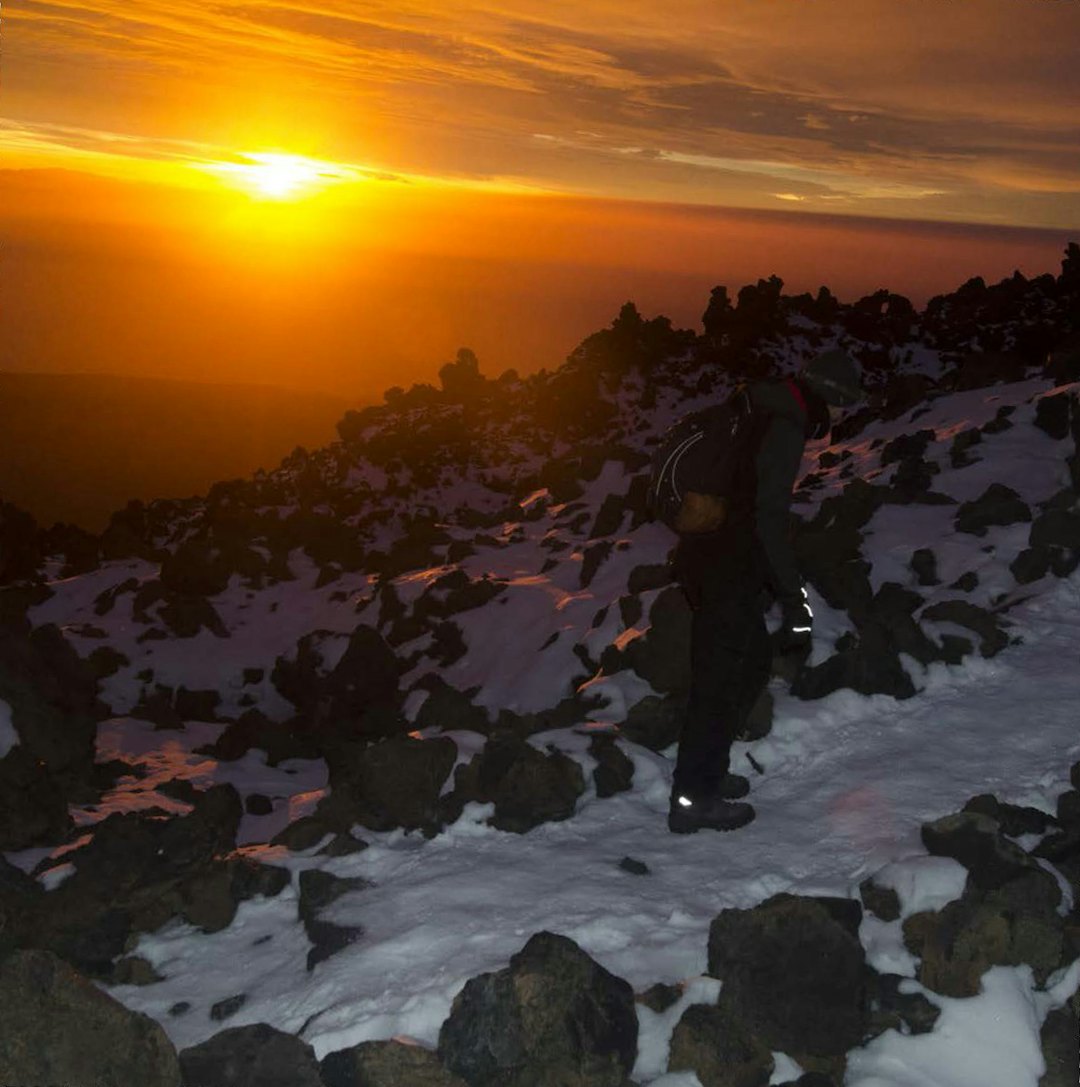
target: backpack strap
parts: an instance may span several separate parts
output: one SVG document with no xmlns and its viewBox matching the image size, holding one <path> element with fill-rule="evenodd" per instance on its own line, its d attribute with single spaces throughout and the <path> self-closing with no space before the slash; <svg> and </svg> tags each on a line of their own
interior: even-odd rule
<svg viewBox="0 0 1080 1087">
<path fill-rule="evenodd" d="M 804 393 L 794 378 L 788 377 L 786 383 L 793 396 L 806 415 L 809 416 L 809 408 Z"/>
</svg>

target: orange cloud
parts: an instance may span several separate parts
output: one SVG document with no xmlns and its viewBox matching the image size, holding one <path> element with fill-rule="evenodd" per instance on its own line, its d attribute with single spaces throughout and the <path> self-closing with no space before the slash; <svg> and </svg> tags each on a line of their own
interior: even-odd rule
<svg viewBox="0 0 1080 1087">
<path fill-rule="evenodd" d="M 800 206 L 864 213 L 1061 225 L 1075 222 L 1080 71 L 1072 44 L 1080 38 L 1080 3 L 898 3 L 894 0 L 769 0 L 684 0 L 664 8 L 651 0 L 452 0 L 379 0 L 359 6 L 349 0 L 272 0 L 208 5 L 195 0 L 27 0 L 6 16 L 5 107 L 22 136 L 0 131 L 0 150 L 61 162 L 65 146 L 81 148 L 48 125 L 207 144 L 217 152 L 275 149 L 409 174 L 510 183 L 561 191 L 756 207 L 774 206 L 777 192 L 800 197 Z M 27 146 L 35 133 L 48 135 L 51 146 Z"/>
</svg>

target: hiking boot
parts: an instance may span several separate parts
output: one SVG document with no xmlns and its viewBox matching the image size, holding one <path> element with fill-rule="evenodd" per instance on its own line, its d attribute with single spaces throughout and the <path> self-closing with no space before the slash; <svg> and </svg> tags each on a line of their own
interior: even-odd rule
<svg viewBox="0 0 1080 1087">
<path fill-rule="evenodd" d="M 701 800 L 691 800 L 685 796 L 677 795 L 672 797 L 668 820 L 669 830 L 674 833 L 687 834 L 703 829 L 711 829 L 724 832 L 737 829 L 750 823 L 755 818 L 755 810 L 750 804 L 729 801 L 716 796 Z"/>
<path fill-rule="evenodd" d="M 717 788 L 716 794 L 720 799 L 729 800 L 736 800 L 746 796 L 750 789 L 749 781 L 745 776 L 729 772 L 721 780 Z"/>
</svg>

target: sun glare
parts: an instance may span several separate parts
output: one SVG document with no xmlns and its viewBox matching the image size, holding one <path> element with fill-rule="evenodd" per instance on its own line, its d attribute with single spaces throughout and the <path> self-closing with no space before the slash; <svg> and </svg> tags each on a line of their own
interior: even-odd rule
<svg viewBox="0 0 1080 1087">
<path fill-rule="evenodd" d="M 312 194 L 332 184 L 359 179 L 361 175 L 358 171 L 345 166 L 280 152 L 249 152 L 237 156 L 241 161 L 198 164 L 200 168 L 218 176 L 258 197 L 275 200 L 289 200 Z"/>
</svg>

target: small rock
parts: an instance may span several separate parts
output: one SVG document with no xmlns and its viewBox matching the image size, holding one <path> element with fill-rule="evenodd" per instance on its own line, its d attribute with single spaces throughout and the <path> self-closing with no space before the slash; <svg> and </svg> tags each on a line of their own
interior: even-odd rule
<svg viewBox="0 0 1080 1087">
<path fill-rule="evenodd" d="M 354 837 L 348 833 L 339 833 L 325 846 L 317 852 L 319 856 L 338 857 L 356 854 L 368 849 L 368 843 Z"/>
<path fill-rule="evenodd" d="M 271 845 L 284 845 L 292 852 L 303 852 L 313 847 L 333 831 L 324 821 L 314 816 L 305 816 L 289 824 L 271 840 Z"/>
<path fill-rule="evenodd" d="M 637 997 L 638 1002 L 658 1014 L 662 1014 L 679 1001 L 683 995 L 683 990 L 681 986 L 662 983 L 655 983 Z"/>
<path fill-rule="evenodd" d="M 119 960 L 115 965 L 112 976 L 112 983 L 116 985 L 126 985 L 144 986 L 164 980 L 150 962 L 138 956 L 129 956 Z"/>
<path fill-rule="evenodd" d="M 646 875 L 650 874 L 650 870 L 645 863 L 628 856 L 624 856 L 620 861 L 618 867 L 623 870 L 635 875 Z"/>
<path fill-rule="evenodd" d="M 892 973 L 874 976 L 873 993 L 874 1024 L 871 1032 L 876 1034 L 888 1029 L 907 1028 L 906 1032 L 912 1034 L 928 1033 L 932 1031 L 940 1015 L 940 1009 L 921 993 L 901 993 L 900 988 L 908 979 Z"/>
<path fill-rule="evenodd" d="M 959 577 L 950 587 L 966 592 L 970 592 L 977 588 L 979 582 L 978 575 L 973 571 L 968 571 Z"/>
<path fill-rule="evenodd" d="M 213 1004 L 210 1011 L 210 1018 L 217 1022 L 225 1020 L 238 1012 L 247 1000 L 247 995 L 242 993 L 224 999 Z"/>
<path fill-rule="evenodd" d="M 935 553 L 929 548 L 921 548 L 914 552 L 910 561 L 910 567 L 916 575 L 917 581 L 920 586 L 932 586 L 940 583 L 937 573 L 937 561 Z"/>
<path fill-rule="evenodd" d="M 273 804 L 269 797 L 262 794 L 252 793 L 247 796 L 244 803 L 245 811 L 249 814 L 259 816 L 271 814 L 273 810 Z"/>
<path fill-rule="evenodd" d="M 860 896 L 863 904 L 868 911 L 882 921 L 891 922 L 899 919 L 901 911 L 899 896 L 894 889 L 878 886 L 870 876 L 859 885 Z"/>
</svg>

